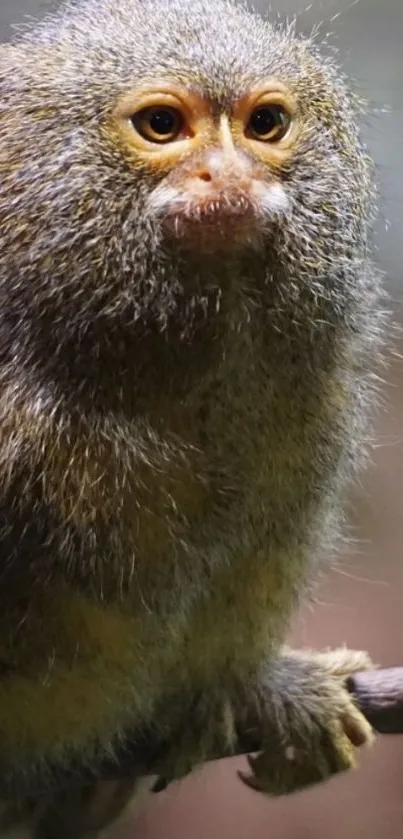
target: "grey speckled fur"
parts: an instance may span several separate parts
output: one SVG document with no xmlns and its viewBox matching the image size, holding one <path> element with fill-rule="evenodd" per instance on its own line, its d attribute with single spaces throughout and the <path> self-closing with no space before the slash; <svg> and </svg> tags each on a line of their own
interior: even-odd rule
<svg viewBox="0 0 403 839">
<path fill-rule="evenodd" d="M 361 743 L 371 736 L 344 689 L 341 676 L 368 663 L 364 655 L 342 652 L 327 659 L 280 651 L 291 615 L 336 525 L 342 491 L 366 452 L 381 322 L 378 275 L 371 261 L 371 227 L 375 211 L 372 164 L 361 143 L 357 123 L 359 107 L 337 67 L 312 44 L 224 0 L 212 4 L 206 0 L 99 0 L 68 7 L 0 51 L 0 383 L 0 469 L 2 476 L 0 560 L 4 581 L 1 647 L 10 673 L 0 705 L 0 752 L 8 795 L 20 805 L 26 786 L 45 775 L 43 767 L 98 762 L 129 734 L 150 725 L 173 742 L 161 771 L 176 777 L 204 758 L 213 743 L 233 744 L 237 725 L 249 702 L 259 708 L 270 759 L 253 767 L 263 790 L 289 792 L 352 764 L 352 747 L 340 720 L 353 718 Z M 287 209 L 266 216 L 259 244 L 226 254 L 188 255 L 178 242 L 166 239 L 162 217 L 150 207 L 149 197 L 163 176 L 135 164 L 109 127 L 117 98 L 136 85 L 161 76 L 201 89 L 219 111 L 230 111 L 232 101 L 263 79 L 275 77 L 288 87 L 297 103 L 300 135 L 286 165 L 274 174 L 287 195 Z M 283 747 L 299 743 L 304 759 L 290 768 Z M 37 717 L 25 708 L 41 708 L 50 732 L 38 732 Z M 12 740 L 18 725 L 26 731 L 25 741 Z M 37 836 L 61 837 L 60 827 Z M 192 707 L 188 730 L 182 726 Z"/>
</svg>

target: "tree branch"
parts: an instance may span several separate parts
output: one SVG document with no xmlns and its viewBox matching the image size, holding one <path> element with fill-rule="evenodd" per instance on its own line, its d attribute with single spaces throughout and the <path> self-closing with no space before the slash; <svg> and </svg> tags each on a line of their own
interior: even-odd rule
<svg viewBox="0 0 403 839">
<path fill-rule="evenodd" d="M 377 732 L 385 734 L 398 734 L 403 733 L 403 667 L 398 667 L 364 672 L 356 674 L 350 678 L 347 684 L 348 689 L 356 698 L 362 712 Z"/>
</svg>

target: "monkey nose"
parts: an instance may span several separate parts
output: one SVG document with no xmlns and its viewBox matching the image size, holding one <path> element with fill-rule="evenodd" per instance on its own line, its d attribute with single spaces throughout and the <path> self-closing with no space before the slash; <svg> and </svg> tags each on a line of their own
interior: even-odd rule
<svg viewBox="0 0 403 839">
<path fill-rule="evenodd" d="M 211 182 L 213 180 L 213 176 L 211 172 L 208 167 L 203 167 L 196 173 L 196 177 L 203 181 L 207 183 Z"/>
<path fill-rule="evenodd" d="M 209 153 L 195 170 L 193 174 L 193 181 L 197 183 L 201 188 L 207 189 L 222 189 L 229 186 L 237 186 L 241 189 L 246 188 L 251 184 L 252 176 L 251 167 L 249 162 L 243 154 L 234 152 L 230 155 L 222 151 L 213 151 Z"/>
</svg>

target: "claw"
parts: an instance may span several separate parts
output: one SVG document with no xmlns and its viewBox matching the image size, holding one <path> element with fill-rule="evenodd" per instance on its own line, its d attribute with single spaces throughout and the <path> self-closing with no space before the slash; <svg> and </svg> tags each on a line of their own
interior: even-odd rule
<svg viewBox="0 0 403 839">
<path fill-rule="evenodd" d="M 251 755 L 246 755 L 247 760 L 251 773 L 245 772 L 241 770 L 238 770 L 238 775 L 242 782 L 249 787 L 255 791 L 260 792 L 265 792 L 264 788 L 259 781 L 256 771 L 257 766 L 259 758 L 262 756 L 263 752 L 261 752 L 255 756 Z"/>
<path fill-rule="evenodd" d="M 152 788 L 152 792 L 156 793 L 161 792 L 165 790 L 169 784 L 168 780 L 162 777 L 159 777 L 155 782 L 155 783 Z"/>
<path fill-rule="evenodd" d="M 238 776 L 243 783 L 247 786 L 253 790 L 257 792 L 263 792 L 263 790 L 259 783 L 257 778 L 253 775 L 238 769 Z"/>
</svg>

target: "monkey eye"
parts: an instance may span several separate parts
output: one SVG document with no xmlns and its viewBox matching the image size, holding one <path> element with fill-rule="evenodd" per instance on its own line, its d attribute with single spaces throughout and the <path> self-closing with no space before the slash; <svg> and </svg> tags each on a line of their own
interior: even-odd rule
<svg viewBox="0 0 403 839">
<path fill-rule="evenodd" d="M 275 104 L 263 104 L 254 109 L 251 114 L 247 126 L 247 134 L 254 139 L 263 142 L 276 142 L 282 139 L 287 133 L 291 123 L 291 116 L 287 110 L 281 105 Z"/>
<path fill-rule="evenodd" d="M 138 133 L 145 139 L 150 142 L 158 144 L 168 143 L 177 140 L 183 132 L 184 126 L 184 120 L 180 111 L 172 107 L 164 106 L 152 106 L 143 109 L 134 114 L 131 118 L 132 125 Z"/>
</svg>

